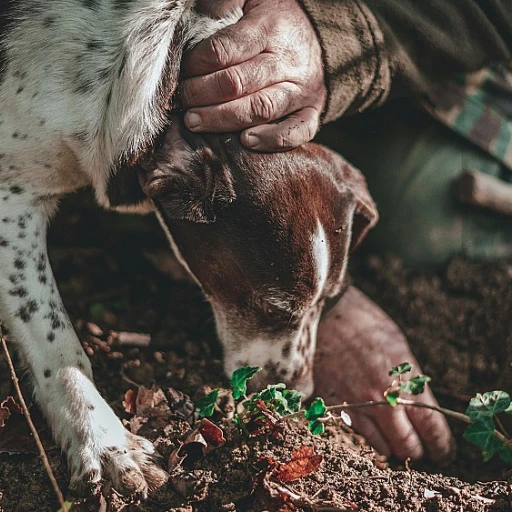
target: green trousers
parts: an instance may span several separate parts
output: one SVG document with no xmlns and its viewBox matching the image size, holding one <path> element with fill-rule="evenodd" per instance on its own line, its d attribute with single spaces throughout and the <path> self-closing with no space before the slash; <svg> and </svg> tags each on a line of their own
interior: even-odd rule
<svg viewBox="0 0 512 512">
<path fill-rule="evenodd" d="M 380 214 L 380 220 L 360 249 L 373 252 L 391 252 L 400 256 L 406 265 L 412 267 L 439 266 L 455 255 L 461 254 L 472 260 L 489 260 L 512 257 L 512 218 L 460 204 L 453 194 L 452 185 L 454 179 L 464 170 L 477 170 L 512 182 L 512 172 L 490 156 L 463 138 L 404 101 L 395 101 L 380 109 L 324 126 L 316 140 L 339 152 L 363 172 Z"/>
</svg>

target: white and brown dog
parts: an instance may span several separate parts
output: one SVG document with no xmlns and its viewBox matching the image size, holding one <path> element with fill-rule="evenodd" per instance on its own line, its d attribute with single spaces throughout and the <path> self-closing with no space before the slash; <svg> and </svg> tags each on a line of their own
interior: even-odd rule
<svg viewBox="0 0 512 512">
<path fill-rule="evenodd" d="M 313 387 L 312 368 L 316 331 L 324 301 L 342 290 L 349 250 L 357 244 L 378 217 L 361 175 L 333 152 L 312 144 L 285 154 L 255 154 L 242 148 L 236 136 L 197 136 L 185 131 L 178 117 L 170 119 L 166 113 L 177 82 L 182 49 L 239 18 L 240 12 L 223 21 L 206 19 L 193 13 L 193 0 L 2 0 L 0 7 L 1 62 L 0 95 L 0 318 L 6 323 L 32 376 L 35 396 L 69 462 L 74 487 L 95 486 L 104 478 L 124 493 L 143 492 L 165 481 L 165 475 L 152 460 L 153 444 L 128 432 L 95 388 L 90 365 L 61 302 L 46 253 L 46 227 L 60 197 L 79 188 L 91 185 L 101 206 L 141 212 L 155 211 L 177 254 L 212 304 L 228 374 L 243 364 L 261 365 L 265 369 L 263 380 L 289 381 L 309 395 Z"/>
</svg>

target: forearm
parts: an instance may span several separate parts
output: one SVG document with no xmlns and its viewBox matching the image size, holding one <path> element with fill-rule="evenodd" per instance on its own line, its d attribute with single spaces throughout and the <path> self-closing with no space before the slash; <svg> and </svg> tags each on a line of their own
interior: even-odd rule
<svg viewBox="0 0 512 512">
<path fill-rule="evenodd" d="M 476 70 L 492 62 L 503 62 L 512 59 L 512 4 L 509 0 L 394 0 L 338 0 L 300 0 L 317 31 L 324 53 L 324 64 L 329 97 L 323 121 L 330 121 L 344 114 L 351 114 L 382 103 L 388 96 L 401 94 L 420 95 L 428 94 L 430 84 L 455 72 Z"/>
</svg>

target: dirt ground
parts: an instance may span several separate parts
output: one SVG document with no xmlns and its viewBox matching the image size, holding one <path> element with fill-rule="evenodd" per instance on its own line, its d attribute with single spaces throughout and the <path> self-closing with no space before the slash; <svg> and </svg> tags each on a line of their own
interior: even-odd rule
<svg viewBox="0 0 512 512">
<path fill-rule="evenodd" d="M 100 212 L 91 208 L 84 196 L 79 195 L 67 201 L 50 234 L 51 258 L 66 306 L 92 360 L 99 389 L 129 426 L 155 442 L 165 464 L 195 421 L 192 402 L 213 388 L 226 386 L 211 314 L 200 292 L 186 280 L 170 280 L 168 274 L 178 275 L 157 225 L 150 220 Z M 169 484 L 146 501 L 125 502 L 113 493 L 106 499 L 95 496 L 83 501 L 69 492 L 66 464 L 51 440 L 46 426 L 33 406 L 32 410 L 60 485 L 69 500 L 79 504 L 72 510 L 155 511 L 223 511 L 350 510 L 373 511 L 512 511 L 512 493 L 504 465 L 497 460 L 483 464 L 480 453 L 461 438 L 462 427 L 451 422 L 459 444 L 453 464 L 442 468 L 423 463 L 407 468 L 392 460 L 389 468 L 347 427 L 332 428 L 322 437 L 310 435 L 301 423 L 293 424 L 277 437 L 241 438 L 237 431 L 224 428 L 227 443 L 203 457 L 191 457 L 173 475 Z M 472 264 L 456 258 L 441 271 L 417 272 L 404 269 L 397 258 L 368 256 L 352 263 L 355 282 L 390 314 L 404 330 L 425 372 L 433 378 L 432 387 L 442 405 L 462 411 L 474 392 L 496 389 L 512 391 L 512 263 Z M 55 512 L 59 509 L 22 416 L 13 414 L 0 434 L 0 512 Z M 292 459 L 295 449 L 311 446 L 322 462 L 310 475 L 284 485 L 269 469 L 270 461 L 283 464 Z M 148 413 L 141 423 L 136 415 L 126 413 L 125 392 L 147 387 L 158 414 Z M 0 355 L 0 401 L 13 393 L 4 357 Z M 146 333 L 152 337 L 149 347 L 125 345 L 126 335 L 118 332 Z M 144 344 L 145 337 L 138 336 L 135 343 Z"/>
</svg>

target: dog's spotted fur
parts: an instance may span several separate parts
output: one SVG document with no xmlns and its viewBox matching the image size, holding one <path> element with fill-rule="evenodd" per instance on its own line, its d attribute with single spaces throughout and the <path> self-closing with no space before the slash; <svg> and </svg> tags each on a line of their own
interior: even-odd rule
<svg viewBox="0 0 512 512">
<path fill-rule="evenodd" d="M 46 253 L 46 226 L 62 195 L 84 186 L 92 186 L 100 204 L 109 207 L 109 180 L 122 165 L 142 153 L 164 127 L 168 103 L 176 85 L 181 52 L 187 41 L 195 41 L 236 20 L 239 14 L 221 22 L 201 18 L 192 12 L 192 0 L 1 0 L 0 5 L 0 260 L 0 317 L 9 328 L 32 375 L 36 397 L 51 426 L 56 439 L 67 453 L 74 486 L 97 486 L 101 479 L 109 479 L 120 492 L 142 492 L 164 480 L 164 474 L 151 460 L 153 449 L 151 443 L 128 433 L 94 387 L 90 363 L 83 351 L 62 304 Z"/>
<path fill-rule="evenodd" d="M 58 442 L 67 455 L 74 487 L 95 486 L 107 479 L 122 493 L 143 493 L 165 481 L 165 473 L 152 461 L 153 448 L 150 442 L 128 433 L 93 385 L 91 368 L 61 302 L 46 253 L 46 226 L 63 194 L 91 185 L 101 206 L 141 212 L 155 210 L 176 251 L 212 304 L 219 334 L 225 350 L 225 368 L 228 373 L 244 363 L 264 365 L 263 379 L 283 379 L 311 392 L 316 331 L 323 302 L 342 288 L 349 249 L 376 220 L 376 212 L 360 175 L 338 156 L 313 144 L 283 155 L 259 155 L 243 149 L 234 137 L 196 137 L 185 133 L 178 121 L 170 122 L 167 112 L 177 81 L 182 49 L 240 18 L 240 12 L 217 22 L 193 13 L 193 0 L 1 0 L 0 5 L 0 318 L 6 323 L 33 378 L 35 394 Z"/>
</svg>

